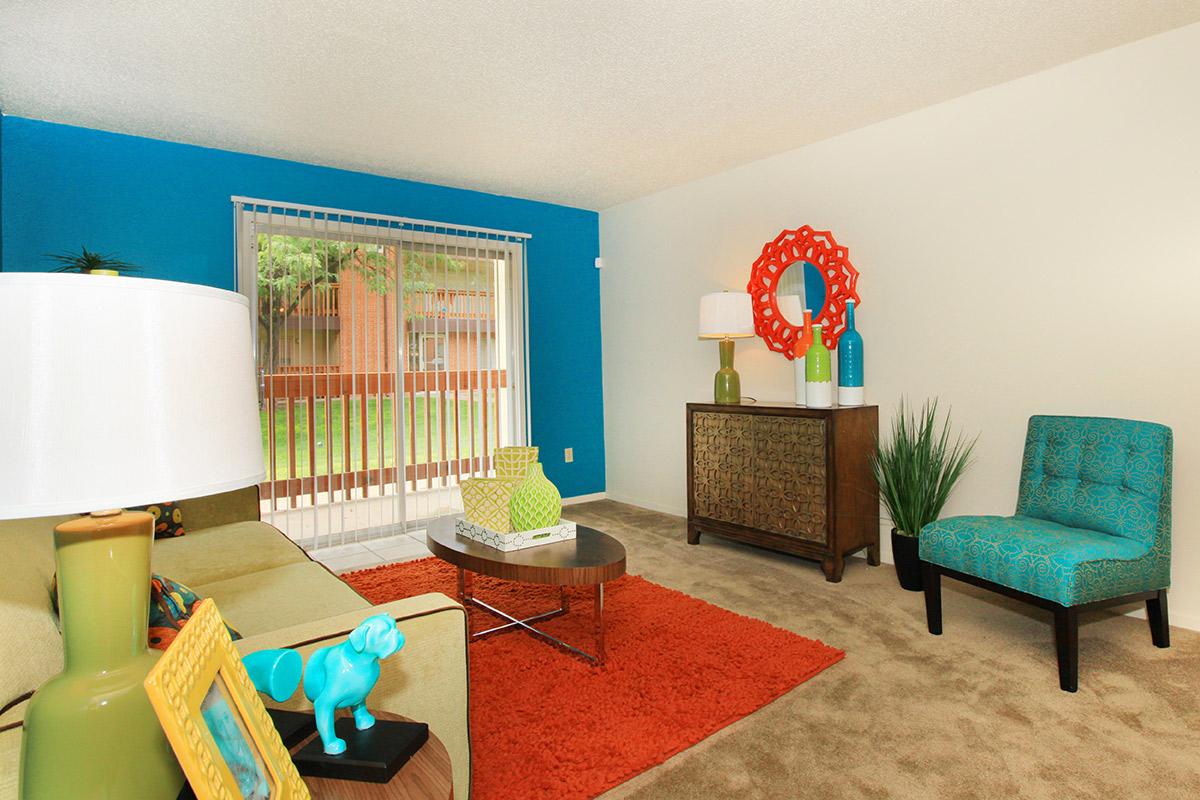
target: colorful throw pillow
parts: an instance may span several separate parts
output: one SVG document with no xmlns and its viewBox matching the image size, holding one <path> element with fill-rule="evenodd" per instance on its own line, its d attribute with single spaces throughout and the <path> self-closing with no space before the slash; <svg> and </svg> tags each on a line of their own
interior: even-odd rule
<svg viewBox="0 0 1200 800">
<path fill-rule="evenodd" d="M 131 507 L 130 511 L 146 511 L 154 517 L 154 539 L 181 536 L 185 534 L 182 511 L 176 502 L 163 502 L 161 503 Z"/>
<path fill-rule="evenodd" d="M 151 575 L 151 587 L 148 642 L 151 648 L 166 650 L 191 617 L 196 607 L 203 599 L 183 584 L 160 575 Z M 231 637 L 235 640 L 242 638 L 240 634 L 230 626 L 226 625 Z"/>
<path fill-rule="evenodd" d="M 148 643 L 151 648 L 165 650 L 190 619 L 198 603 L 204 599 L 181 583 L 153 573 L 151 577 L 148 629 Z M 57 583 L 57 574 L 54 574 L 50 585 L 51 603 L 55 615 L 59 614 Z M 240 633 L 227 624 L 226 628 L 234 640 L 242 639 Z"/>
</svg>

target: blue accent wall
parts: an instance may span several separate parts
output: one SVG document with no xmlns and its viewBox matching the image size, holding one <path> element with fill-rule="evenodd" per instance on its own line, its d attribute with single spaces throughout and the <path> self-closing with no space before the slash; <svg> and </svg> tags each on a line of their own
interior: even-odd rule
<svg viewBox="0 0 1200 800">
<path fill-rule="evenodd" d="M 541 447 L 545 471 L 566 497 L 603 491 L 605 478 L 602 400 L 599 277 L 593 261 L 600 254 L 597 212 L 257 156 L 7 116 L 0 117 L 0 254 L 4 271 L 39 271 L 53 268 L 44 254 L 87 247 L 142 266 L 144 276 L 234 289 L 232 195 L 237 195 L 531 233 L 527 252 L 532 442 Z M 574 463 L 562 462 L 565 447 L 574 447 Z"/>
</svg>

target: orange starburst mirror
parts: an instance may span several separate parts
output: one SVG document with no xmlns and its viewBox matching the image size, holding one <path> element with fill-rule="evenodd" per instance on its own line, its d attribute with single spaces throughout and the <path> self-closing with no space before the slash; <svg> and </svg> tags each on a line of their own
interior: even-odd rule
<svg viewBox="0 0 1200 800">
<path fill-rule="evenodd" d="M 813 324 L 822 325 L 822 339 L 829 349 L 834 350 L 846 326 L 846 301 L 861 302 L 857 292 L 858 272 L 848 258 L 848 249 L 838 244 L 829 231 L 816 231 L 808 225 L 794 230 L 784 230 L 774 239 L 766 243 L 753 265 L 747 290 L 751 297 L 756 332 L 771 350 L 783 353 L 789 360 L 795 358 L 797 339 L 803 335 L 803 309 L 811 309 Z"/>
</svg>

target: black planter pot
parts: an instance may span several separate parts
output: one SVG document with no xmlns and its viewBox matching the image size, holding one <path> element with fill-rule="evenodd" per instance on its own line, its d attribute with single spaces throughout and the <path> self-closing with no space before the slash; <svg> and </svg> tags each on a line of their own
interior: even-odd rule
<svg viewBox="0 0 1200 800">
<path fill-rule="evenodd" d="M 919 552 L 919 541 L 917 537 L 899 534 L 894 527 L 891 531 L 891 539 L 893 558 L 897 576 L 902 588 L 909 591 L 923 591 L 924 587 Z"/>
</svg>

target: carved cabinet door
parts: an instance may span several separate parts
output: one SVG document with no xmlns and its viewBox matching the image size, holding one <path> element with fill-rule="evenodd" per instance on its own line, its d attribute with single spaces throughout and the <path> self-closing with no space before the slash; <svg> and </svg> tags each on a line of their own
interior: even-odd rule
<svg viewBox="0 0 1200 800">
<path fill-rule="evenodd" d="M 755 528 L 824 544 L 828 538 L 826 480 L 826 423 L 824 419 L 786 416 L 757 416 L 752 418 L 754 448 L 753 493 L 754 516 L 751 525 Z"/>
<path fill-rule="evenodd" d="M 754 525 L 753 489 L 754 479 L 754 449 L 752 417 L 742 414 L 698 412 L 693 415 L 693 480 L 694 512 L 695 516 L 746 526 Z"/>
</svg>

